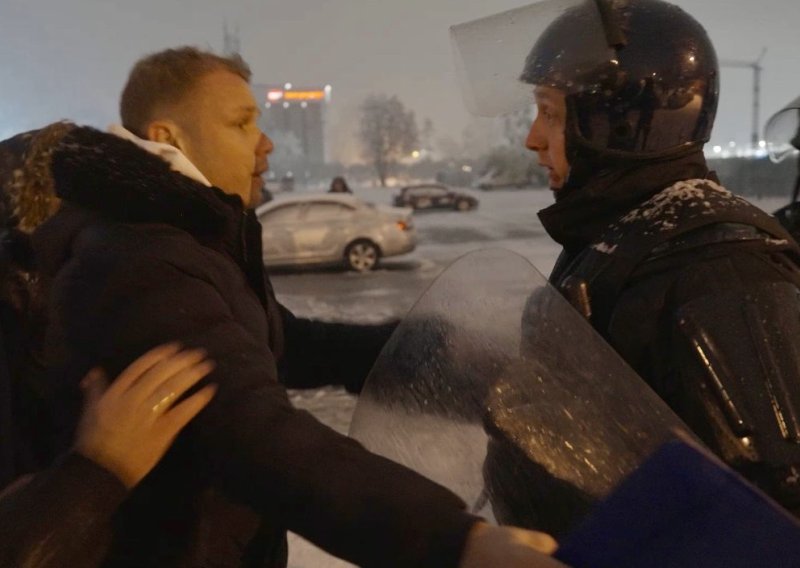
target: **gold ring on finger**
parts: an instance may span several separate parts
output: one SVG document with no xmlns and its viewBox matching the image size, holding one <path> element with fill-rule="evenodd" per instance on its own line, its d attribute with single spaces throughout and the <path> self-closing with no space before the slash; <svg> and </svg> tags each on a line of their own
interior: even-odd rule
<svg viewBox="0 0 800 568">
<path fill-rule="evenodd" d="M 169 392 L 155 404 L 152 407 L 152 412 L 156 414 L 160 414 L 170 406 L 174 401 L 177 397 L 176 392 Z"/>
</svg>

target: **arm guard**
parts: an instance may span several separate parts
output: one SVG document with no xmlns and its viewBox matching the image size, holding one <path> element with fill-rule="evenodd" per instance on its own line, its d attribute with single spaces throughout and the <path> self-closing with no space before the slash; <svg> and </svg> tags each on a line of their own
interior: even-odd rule
<svg viewBox="0 0 800 568">
<path fill-rule="evenodd" d="M 745 294 L 735 292 L 693 300 L 678 311 L 678 328 L 689 343 L 689 360 L 684 368 L 680 414 L 697 433 L 728 462 L 796 514 L 800 511 L 800 304 L 797 288 L 791 283 L 780 282 L 761 285 Z"/>
</svg>

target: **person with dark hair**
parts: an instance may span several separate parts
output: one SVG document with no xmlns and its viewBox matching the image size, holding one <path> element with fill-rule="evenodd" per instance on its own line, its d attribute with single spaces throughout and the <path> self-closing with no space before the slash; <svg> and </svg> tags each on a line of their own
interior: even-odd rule
<svg viewBox="0 0 800 568">
<path fill-rule="evenodd" d="M 329 193 L 339 193 L 352 194 L 352 192 L 344 178 L 340 176 L 336 176 L 332 181 L 330 186 Z"/>
<path fill-rule="evenodd" d="M 57 460 L 52 440 L 51 411 L 57 402 L 47 384 L 44 342 L 47 302 L 32 250 L 31 233 L 57 211 L 61 201 L 55 195 L 50 167 L 53 149 L 75 125 L 62 121 L 39 130 L 23 133 L 0 143 L 0 251 L 2 262 L 0 277 L 0 487 L 0 566 L 29 567 L 88 565 L 100 560 L 103 552 L 94 543 L 97 531 L 110 531 L 113 514 L 133 487 L 155 466 L 181 428 L 209 402 L 214 390 L 209 385 L 172 408 L 174 402 L 212 369 L 202 353 L 181 352 L 177 345 L 162 346 L 140 357 L 121 374 L 112 388 L 107 388 L 103 371 L 95 369 L 79 383 L 86 402 L 74 444 Z"/>
<path fill-rule="evenodd" d="M 31 233 L 57 210 L 59 203 L 54 191 L 50 169 L 50 155 L 57 141 L 74 126 L 64 121 L 39 130 L 21 134 L 0 143 L 0 328 L 1 374 L 0 414 L 2 437 L 0 448 L 0 488 L 21 475 L 39 470 L 49 465 L 54 457 L 51 440 L 50 395 L 47 385 L 44 344 L 47 311 L 46 298 L 32 249 Z"/>
<path fill-rule="evenodd" d="M 393 326 L 358 328 L 299 320 L 278 303 L 262 262 L 260 225 L 249 208 L 254 178 L 265 171 L 272 144 L 257 126 L 259 110 L 237 59 L 221 58 L 188 47 L 147 56 L 133 68 L 121 100 L 122 125 L 108 134 L 88 128 L 73 128 L 58 142 L 52 153 L 52 173 L 61 208 L 33 234 L 36 256 L 49 287 L 48 363 L 60 403 L 55 420 L 64 445 L 77 422 L 76 392 L 80 376 L 97 361 L 114 374 L 133 353 L 177 338 L 185 345 L 204 349 L 217 365 L 209 377 L 219 388 L 213 401 L 181 435 L 165 461 L 134 490 L 116 516 L 113 535 L 102 535 L 97 546 L 109 547 L 104 566 L 286 566 L 286 529 L 292 530 L 334 554 L 363 566 L 548 566 L 555 543 L 545 534 L 490 526 L 464 510 L 466 505 L 449 491 L 341 436 L 290 404 L 284 385 L 305 387 L 340 382 L 357 391 Z"/>
</svg>

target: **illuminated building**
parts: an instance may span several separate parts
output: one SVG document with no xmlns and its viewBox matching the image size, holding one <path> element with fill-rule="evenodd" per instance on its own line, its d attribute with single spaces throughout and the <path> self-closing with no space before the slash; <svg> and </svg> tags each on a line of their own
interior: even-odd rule
<svg viewBox="0 0 800 568">
<path fill-rule="evenodd" d="M 326 107 L 331 99 L 331 86 L 300 88 L 288 83 L 279 87 L 264 85 L 254 85 L 253 89 L 257 100 L 261 106 L 262 114 L 260 125 L 267 134 L 280 132 L 293 134 L 299 142 L 305 158 L 310 163 L 322 163 L 326 161 L 325 129 L 325 117 Z"/>
</svg>

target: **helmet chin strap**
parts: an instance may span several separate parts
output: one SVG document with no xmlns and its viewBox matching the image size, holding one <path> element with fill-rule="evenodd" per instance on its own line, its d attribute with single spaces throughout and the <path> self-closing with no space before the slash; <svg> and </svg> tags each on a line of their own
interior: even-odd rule
<svg viewBox="0 0 800 568">
<path fill-rule="evenodd" d="M 630 165 L 615 159 L 607 157 L 574 144 L 574 148 L 567 155 L 570 168 L 566 181 L 562 189 L 556 193 L 557 197 L 564 197 L 568 194 L 580 190 L 603 173 Z"/>
</svg>

